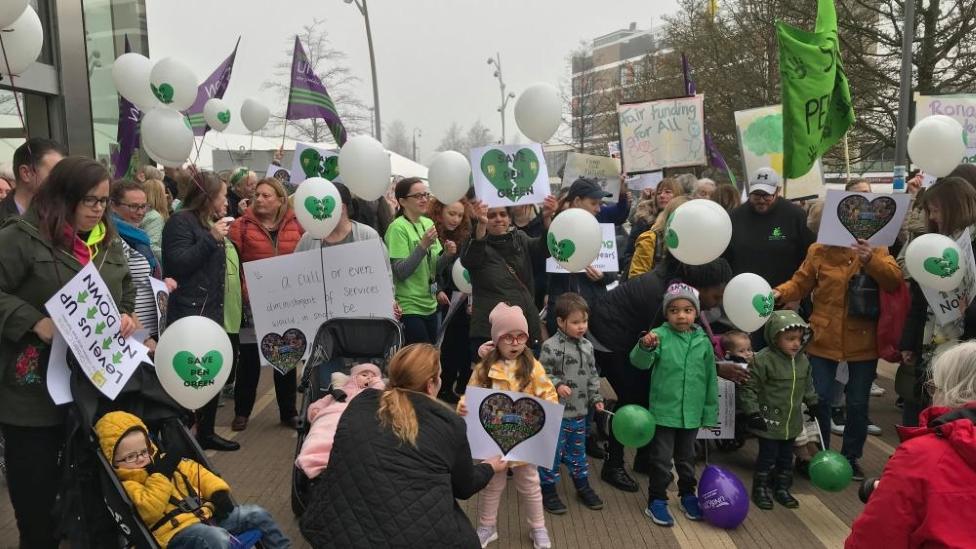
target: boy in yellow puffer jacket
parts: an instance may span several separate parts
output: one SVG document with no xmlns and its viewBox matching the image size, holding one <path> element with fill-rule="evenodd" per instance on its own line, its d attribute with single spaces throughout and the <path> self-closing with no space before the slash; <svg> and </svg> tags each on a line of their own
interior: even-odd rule
<svg viewBox="0 0 976 549">
<path fill-rule="evenodd" d="M 102 452 L 112 464 L 139 516 L 161 546 L 173 549 L 203 547 L 232 548 L 235 534 L 256 529 L 262 532 L 262 544 L 269 548 L 288 548 L 290 543 L 267 511 L 255 505 L 235 506 L 230 497 L 230 488 L 226 482 L 197 462 L 171 453 L 161 454 L 150 440 L 146 426 L 139 418 L 129 413 L 117 411 L 106 414 L 96 423 L 95 428 Z"/>
</svg>

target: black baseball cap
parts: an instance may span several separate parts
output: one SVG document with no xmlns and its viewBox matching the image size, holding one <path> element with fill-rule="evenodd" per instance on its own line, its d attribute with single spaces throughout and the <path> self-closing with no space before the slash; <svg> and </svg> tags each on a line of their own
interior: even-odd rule
<svg viewBox="0 0 976 549">
<path fill-rule="evenodd" d="M 576 197 L 602 199 L 613 195 L 605 191 L 595 179 L 583 177 L 579 177 L 571 185 L 567 194 L 566 199 L 571 200 Z"/>
</svg>

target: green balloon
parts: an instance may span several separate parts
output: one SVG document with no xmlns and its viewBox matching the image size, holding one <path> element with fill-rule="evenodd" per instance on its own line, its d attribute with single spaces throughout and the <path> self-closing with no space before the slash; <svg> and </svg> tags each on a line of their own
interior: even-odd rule
<svg viewBox="0 0 976 549">
<path fill-rule="evenodd" d="M 611 427 L 612 432 L 616 439 L 624 446 L 637 448 L 645 446 L 654 437 L 656 425 L 653 416 L 648 409 L 635 405 L 625 405 L 614 412 Z"/>
<path fill-rule="evenodd" d="M 808 470 L 812 484 L 826 491 L 837 492 L 844 490 L 850 483 L 854 472 L 848 459 L 838 452 L 831 450 L 824 450 L 817 453 L 810 462 Z"/>
</svg>

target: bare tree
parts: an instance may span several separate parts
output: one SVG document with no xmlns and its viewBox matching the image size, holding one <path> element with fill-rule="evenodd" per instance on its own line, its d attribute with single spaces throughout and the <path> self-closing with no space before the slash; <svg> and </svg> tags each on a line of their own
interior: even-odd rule
<svg viewBox="0 0 976 549">
<path fill-rule="evenodd" d="M 406 127 L 401 120 L 397 119 L 387 126 L 383 133 L 384 137 L 384 145 L 389 150 L 407 158 L 412 158 L 412 149 L 411 136 L 407 135 Z"/>
<path fill-rule="evenodd" d="M 489 128 L 484 125 L 479 119 L 468 130 L 465 139 L 466 148 L 469 149 L 488 145 L 496 142 L 496 138 L 492 134 Z"/>
<path fill-rule="evenodd" d="M 467 142 L 463 133 L 463 128 L 457 122 L 453 122 L 445 134 L 437 148 L 438 151 L 443 151 L 452 150 L 463 153 L 468 151 Z"/>
<path fill-rule="evenodd" d="M 344 63 L 345 53 L 332 47 L 328 34 L 326 20 L 315 19 L 309 24 L 304 26 L 298 36 L 306 50 L 310 65 L 325 85 L 349 136 L 369 132 L 371 116 L 367 106 L 355 93 L 354 87 L 360 81 Z M 290 89 L 291 67 L 294 48 L 294 37 L 288 37 L 286 41 L 285 60 L 275 66 L 275 78 L 264 82 L 261 88 L 275 90 L 281 99 L 280 108 L 273 113 L 269 126 L 268 134 L 280 133 L 285 122 L 284 118 Z M 287 121 L 287 135 L 299 141 L 319 143 L 334 141 L 330 130 L 322 118 Z"/>
</svg>

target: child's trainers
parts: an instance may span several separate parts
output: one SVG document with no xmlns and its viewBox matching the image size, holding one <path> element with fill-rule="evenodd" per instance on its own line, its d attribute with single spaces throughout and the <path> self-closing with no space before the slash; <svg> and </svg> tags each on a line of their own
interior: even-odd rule
<svg viewBox="0 0 976 549">
<path fill-rule="evenodd" d="M 543 505 L 545 510 L 553 514 L 558 515 L 567 513 L 567 508 L 560 498 L 556 490 L 555 485 L 543 485 L 542 489 Z"/>
<path fill-rule="evenodd" d="M 486 548 L 490 543 L 498 539 L 497 527 L 493 526 L 479 526 L 476 530 L 482 549 Z"/>
<path fill-rule="evenodd" d="M 590 486 L 586 486 L 577 490 L 577 494 L 579 498 L 586 507 L 592 510 L 600 510 L 604 507 L 604 503 L 601 499 Z"/>
<path fill-rule="evenodd" d="M 686 494 L 688 495 L 681 496 L 680 503 L 682 509 L 686 517 L 691 520 L 696 521 L 702 520 L 702 514 L 697 496 L 693 494 Z"/>
<path fill-rule="evenodd" d="M 674 521 L 668 509 L 667 500 L 653 500 L 650 505 L 645 511 L 645 515 L 649 517 L 656 524 L 669 527 L 673 526 Z"/>
<path fill-rule="evenodd" d="M 546 527 L 542 527 L 540 528 L 532 528 L 530 531 L 530 537 L 533 543 L 533 549 L 551 549 L 551 543 Z"/>
</svg>

